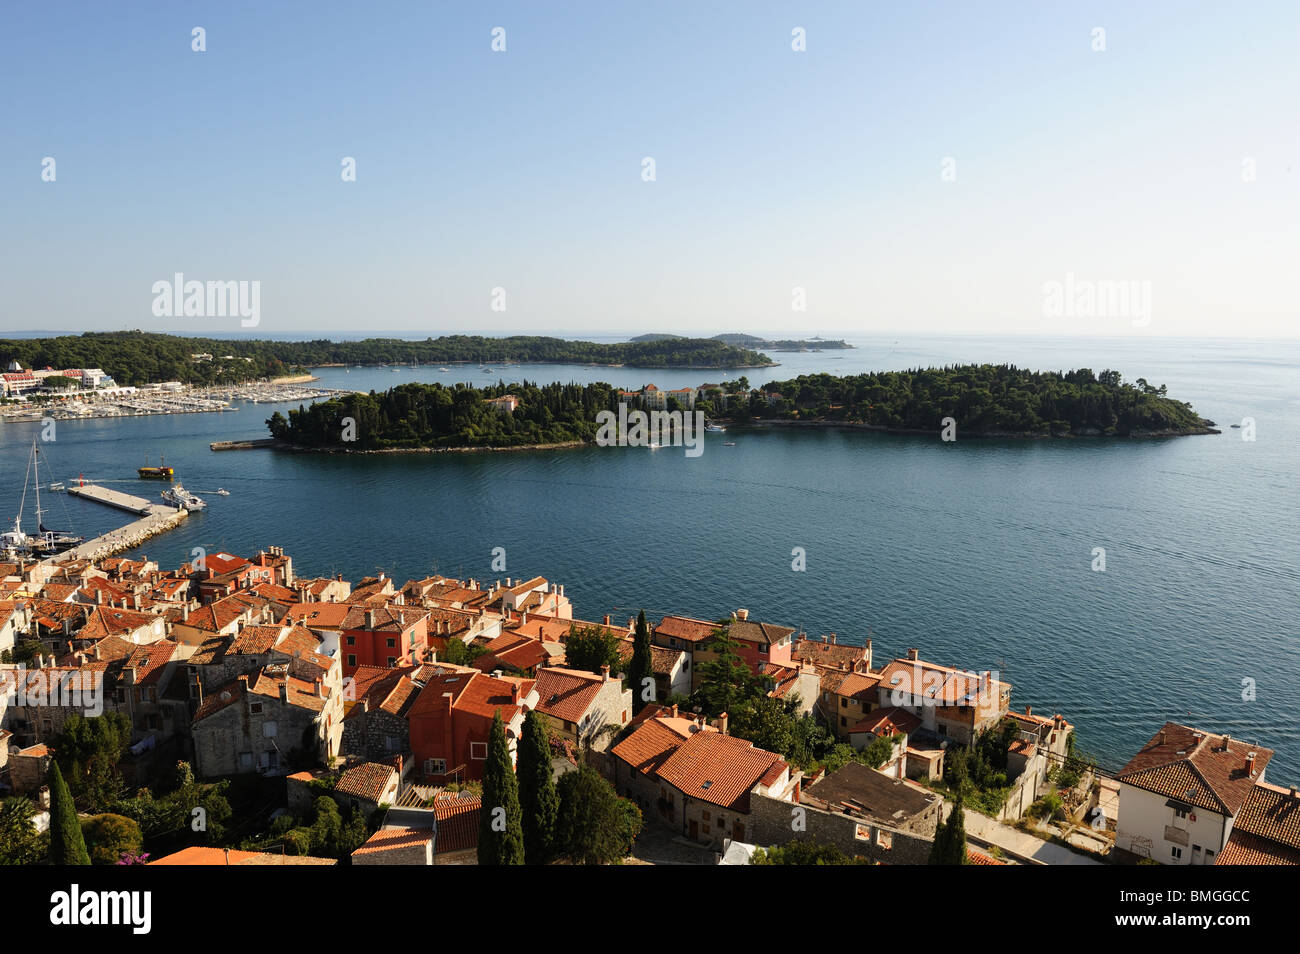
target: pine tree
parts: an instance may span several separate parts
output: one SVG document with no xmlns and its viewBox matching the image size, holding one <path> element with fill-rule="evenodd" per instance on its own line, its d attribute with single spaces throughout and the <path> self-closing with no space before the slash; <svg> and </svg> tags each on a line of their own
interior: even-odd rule
<svg viewBox="0 0 1300 954">
<path fill-rule="evenodd" d="M 524 863 L 524 849 L 517 781 L 511 761 L 499 709 L 494 717 L 484 770 L 479 837 L 477 849 L 478 863 L 482 865 L 516 865 Z"/>
<path fill-rule="evenodd" d="M 518 783 L 525 857 L 528 864 L 544 864 L 550 859 L 559 807 L 559 800 L 553 777 L 547 733 L 541 717 L 534 711 L 529 711 L 525 717 L 521 742 L 518 751 Z"/>
<path fill-rule="evenodd" d="M 966 837 L 964 829 L 964 809 L 962 795 L 959 793 L 947 820 L 941 823 L 938 827 L 929 860 L 930 865 L 963 865 L 967 863 L 967 854 Z"/>
<path fill-rule="evenodd" d="M 57 763 L 53 761 L 48 776 L 50 795 L 50 861 L 56 865 L 90 865 L 91 861 L 87 850 L 73 799 Z"/>
<path fill-rule="evenodd" d="M 633 712 L 638 714 L 651 699 L 646 696 L 645 678 L 654 679 L 650 632 L 643 609 L 638 616 L 634 640 L 633 654 L 628 669 L 630 684 L 633 694 Z"/>
</svg>

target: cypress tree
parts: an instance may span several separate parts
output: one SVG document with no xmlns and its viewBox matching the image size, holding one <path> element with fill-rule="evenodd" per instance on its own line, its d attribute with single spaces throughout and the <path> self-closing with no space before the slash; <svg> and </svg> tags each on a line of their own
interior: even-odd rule
<svg viewBox="0 0 1300 954">
<path fill-rule="evenodd" d="M 518 754 L 518 781 L 525 859 L 528 864 L 544 864 L 550 859 L 559 807 L 559 800 L 553 777 L 547 733 L 541 717 L 534 711 L 529 711 L 525 718 Z"/>
<path fill-rule="evenodd" d="M 50 792 L 50 861 L 56 865 L 90 865 L 91 863 L 74 803 L 69 789 L 56 762 L 52 762 L 48 777 Z"/>
<path fill-rule="evenodd" d="M 628 670 L 633 697 L 633 712 L 638 714 L 650 700 L 646 696 L 644 679 L 648 678 L 654 679 L 650 633 L 644 610 L 641 610 L 638 616 L 634 640 L 633 653 Z"/>
<path fill-rule="evenodd" d="M 517 781 L 511 761 L 499 709 L 493 721 L 484 772 L 477 857 L 479 865 L 516 865 L 524 863 L 524 849 Z"/>
<path fill-rule="evenodd" d="M 941 823 L 937 830 L 929 861 L 930 865 L 963 865 L 967 863 L 967 850 L 964 826 L 964 809 L 962 795 L 959 793 L 947 820 Z"/>
</svg>

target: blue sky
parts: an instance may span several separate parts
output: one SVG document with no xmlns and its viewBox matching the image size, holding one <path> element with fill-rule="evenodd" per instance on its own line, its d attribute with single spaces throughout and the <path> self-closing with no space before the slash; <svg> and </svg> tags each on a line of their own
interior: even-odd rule
<svg viewBox="0 0 1300 954">
<path fill-rule="evenodd" d="M 113 328 L 239 332 L 238 318 L 155 318 L 152 285 L 181 271 L 188 279 L 261 281 L 261 324 L 247 334 L 680 333 L 848 334 L 886 332 L 1294 337 L 1300 327 L 1292 284 L 1300 241 L 1300 72 L 1293 66 L 1300 7 L 1293 3 L 766 4 L 762 3 L 75 3 L 7 4 L 0 13 L 0 275 L 0 330 Z M 1147 282 L 1150 314 L 1048 314 L 1044 284 Z M 342 157 L 356 158 L 357 181 L 340 181 Z M 207 52 L 191 51 L 192 27 L 205 28 Z M 56 181 L 41 181 L 43 157 L 56 159 Z M 495 26 L 506 29 L 506 52 L 490 49 Z M 807 51 L 791 50 L 793 28 L 806 30 Z M 655 159 L 656 181 L 642 181 L 645 156 Z M 505 288 L 506 311 L 491 309 L 496 287 Z M 792 310 L 794 288 L 804 288 L 806 311 Z M 955 159 L 955 182 L 941 176 L 946 157 Z M 1095 27 L 1105 29 L 1105 51 L 1093 50 Z"/>
</svg>

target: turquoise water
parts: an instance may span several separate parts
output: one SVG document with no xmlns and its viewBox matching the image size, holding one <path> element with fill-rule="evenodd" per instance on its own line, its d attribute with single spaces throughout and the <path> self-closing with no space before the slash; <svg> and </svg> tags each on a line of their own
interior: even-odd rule
<svg viewBox="0 0 1300 954">
<path fill-rule="evenodd" d="M 59 423 L 56 442 L 46 449 L 58 479 L 92 478 L 135 493 L 162 489 L 133 479 L 135 467 L 164 453 L 187 487 L 209 499 L 209 510 L 143 549 L 166 566 L 184 561 L 196 545 L 247 553 L 277 542 L 292 552 L 299 573 L 363 576 L 381 569 L 399 579 L 436 572 L 481 577 L 544 575 L 565 585 L 580 617 L 676 612 L 712 618 L 745 606 L 757 617 L 857 642 L 873 632 L 878 660 L 915 646 L 934 661 L 998 670 L 1014 685 L 1013 702 L 1062 711 L 1079 726 L 1079 744 L 1116 768 L 1168 717 L 1256 741 L 1278 750 L 1269 778 L 1300 782 L 1300 643 L 1295 616 L 1300 596 L 1300 500 L 1295 477 L 1300 455 L 1300 343 L 1136 339 L 856 338 L 854 351 L 774 356 L 783 367 L 748 374 L 752 384 L 822 370 L 832 373 L 971 361 L 1007 361 L 1037 369 L 1111 368 L 1161 385 L 1218 423 L 1224 434 L 1148 441 L 956 441 L 836 431 L 733 431 L 707 437 L 706 452 L 693 460 L 678 449 L 601 448 L 501 454 L 340 457 L 259 451 L 212 453 L 211 440 L 265 436 L 264 420 L 276 407 L 248 405 L 233 413 Z M 412 380 L 606 380 L 623 387 L 678 387 L 722 378 L 721 372 L 533 367 L 479 374 L 476 369 L 323 370 L 326 385 L 371 388 Z M 34 423 L 0 425 L 0 517 L 7 523 L 16 508 Z M 91 535 L 126 522 L 108 508 L 59 496 L 47 521 Z M 1247 443 L 1228 424 L 1253 416 L 1259 439 Z M 490 572 L 492 549 L 507 548 L 507 574 Z M 1106 572 L 1091 571 L 1093 547 L 1106 548 Z M 793 547 L 806 549 L 807 571 L 791 571 Z M 1241 699 L 1245 678 L 1256 680 L 1256 699 Z"/>
</svg>

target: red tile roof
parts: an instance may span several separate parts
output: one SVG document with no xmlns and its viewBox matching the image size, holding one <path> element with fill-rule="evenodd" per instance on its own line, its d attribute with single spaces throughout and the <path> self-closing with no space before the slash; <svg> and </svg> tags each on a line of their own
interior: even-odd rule
<svg viewBox="0 0 1300 954">
<path fill-rule="evenodd" d="M 694 642 L 698 642 L 711 639 L 720 628 L 720 624 L 713 622 L 680 616 L 665 616 L 654 629 L 655 634 L 662 636 Z"/>
<path fill-rule="evenodd" d="M 578 723 L 586 716 L 604 684 L 602 676 L 570 669 L 544 668 L 538 672 L 535 687 L 538 694 L 537 711 L 566 722 Z"/>
<path fill-rule="evenodd" d="M 785 763 L 780 755 L 756 748 L 750 742 L 718 732 L 698 732 L 681 744 L 664 762 L 657 772 L 659 778 L 681 791 L 684 795 L 727 808 L 748 812 L 750 791 L 776 763 Z"/>
<path fill-rule="evenodd" d="M 334 791 L 378 804 L 383 796 L 386 788 L 397 778 L 397 771 L 393 766 L 371 762 L 366 762 L 345 770 L 339 777 L 335 785 Z"/>
<path fill-rule="evenodd" d="M 453 793 L 443 793 L 435 796 L 434 807 L 437 824 L 435 850 L 438 854 L 471 849 L 477 847 L 479 831 L 479 817 L 481 805 L 481 795 L 465 792 Z"/>
<path fill-rule="evenodd" d="M 377 831 L 360 847 L 352 852 L 353 857 L 392 850 L 426 846 L 433 839 L 434 835 L 430 829 L 390 828 Z"/>
<path fill-rule="evenodd" d="M 1228 815 L 1237 815 L 1273 755 L 1273 750 L 1216 735 L 1168 721 L 1116 776 L 1117 780 L 1193 806 Z M 1247 770 L 1247 756 L 1250 752 L 1256 754 L 1251 769 Z"/>
</svg>

